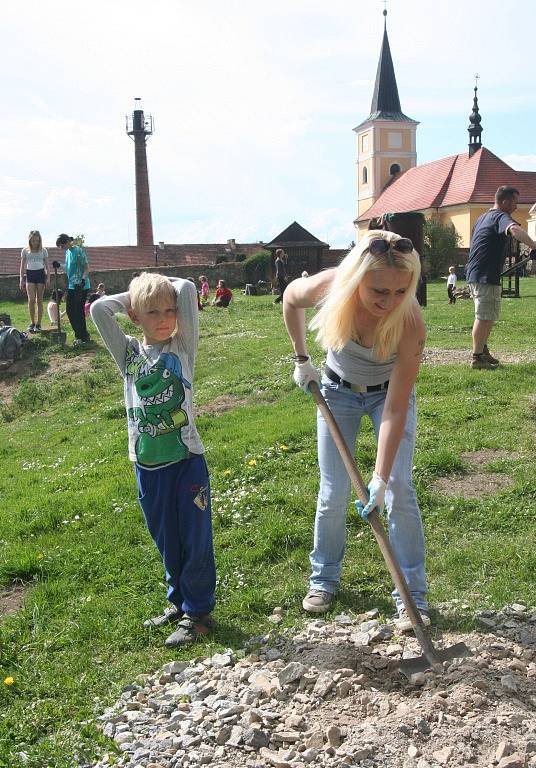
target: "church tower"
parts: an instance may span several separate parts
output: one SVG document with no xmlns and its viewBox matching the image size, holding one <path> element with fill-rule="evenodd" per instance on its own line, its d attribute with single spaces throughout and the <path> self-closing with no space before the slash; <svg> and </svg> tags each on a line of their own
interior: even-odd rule
<svg viewBox="0 0 536 768">
<path fill-rule="evenodd" d="M 416 165 L 416 130 L 418 122 L 402 113 L 386 27 L 387 10 L 384 10 L 384 32 L 371 107 L 370 115 L 354 129 L 357 135 L 357 216 L 361 215 L 372 205 L 395 175 Z"/>
</svg>

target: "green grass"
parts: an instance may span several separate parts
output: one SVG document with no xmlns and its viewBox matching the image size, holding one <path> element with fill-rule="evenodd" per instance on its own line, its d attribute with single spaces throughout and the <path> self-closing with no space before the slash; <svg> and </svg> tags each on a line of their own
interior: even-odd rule
<svg viewBox="0 0 536 768">
<path fill-rule="evenodd" d="M 134 476 L 127 457 L 122 384 L 113 362 L 97 339 L 88 351 L 58 350 L 41 338 L 31 339 L 32 366 L 9 400 L 0 390 L 0 587 L 22 582 L 29 587 L 22 610 L 0 622 L 0 767 L 20 765 L 14 753 L 25 750 L 29 768 L 68 768 L 93 757 L 102 739 L 92 721 L 139 674 L 153 671 L 167 660 L 201 655 L 227 646 L 240 647 L 248 635 L 271 631 L 267 616 L 276 604 L 286 608 L 286 625 L 298 626 L 303 620 L 300 604 L 307 581 L 318 474 L 315 445 L 315 409 L 311 399 L 295 388 L 280 308 L 267 297 L 238 297 L 230 311 L 205 310 L 201 316 L 201 341 L 194 389 L 198 407 L 236 397 L 237 408 L 208 412 L 197 418 L 212 476 L 214 529 L 218 574 L 217 612 L 219 628 L 214 641 L 172 654 L 161 645 L 165 630 L 145 631 L 141 622 L 165 604 L 162 568 L 137 506 Z M 415 464 L 415 479 L 426 531 L 431 602 L 460 598 L 475 607 L 500 606 L 515 599 L 533 604 L 536 563 L 534 450 L 536 363 L 518 363 L 493 371 L 472 371 L 465 365 L 424 366 L 418 381 L 419 426 Z M 391 613 L 389 578 L 369 529 L 351 514 L 343 583 L 334 611 L 378 608 Z M 512 478 L 512 487 L 477 501 L 434 493 L 432 480 L 468 469 L 461 453 L 482 448 L 507 449 L 513 456 L 483 467 L 485 471 L 500 470 Z M 430 285 L 426 318 L 429 347 L 468 349 L 472 319 L 472 301 L 447 305 L 445 283 Z M 507 299 L 492 338 L 493 352 L 533 351 L 536 279 L 522 280 L 522 300 Z M 364 425 L 356 456 L 365 477 L 374 466 L 375 444 L 371 427 Z M 26 308 L 21 302 L 3 305 L 21 328 L 26 324 Z M 64 365 L 81 356 L 86 366 L 65 375 Z M 10 675 L 14 685 L 1 684 Z"/>
</svg>

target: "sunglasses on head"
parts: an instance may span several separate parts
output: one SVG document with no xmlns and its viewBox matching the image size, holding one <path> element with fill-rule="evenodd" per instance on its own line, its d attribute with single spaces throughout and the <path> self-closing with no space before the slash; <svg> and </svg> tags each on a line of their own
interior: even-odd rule
<svg viewBox="0 0 536 768">
<path fill-rule="evenodd" d="M 371 255 L 375 256 L 384 255 L 390 250 L 395 250 L 404 254 L 410 254 L 413 250 L 413 242 L 408 238 L 401 238 L 395 241 L 391 241 L 381 238 L 375 238 L 370 241 L 368 248 Z"/>
</svg>

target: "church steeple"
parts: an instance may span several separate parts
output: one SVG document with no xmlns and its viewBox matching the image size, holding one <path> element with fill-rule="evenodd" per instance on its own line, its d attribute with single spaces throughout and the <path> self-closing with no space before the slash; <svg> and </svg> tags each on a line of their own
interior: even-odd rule
<svg viewBox="0 0 536 768">
<path fill-rule="evenodd" d="M 475 81 L 473 105 L 472 111 L 469 117 L 470 124 L 468 128 L 469 137 L 469 157 L 472 157 L 476 151 L 482 147 L 481 136 L 483 129 L 481 125 L 481 117 L 479 112 L 477 92 L 478 88 L 477 84 L 479 76 L 478 73 L 475 77 Z"/>
<path fill-rule="evenodd" d="M 354 129 L 357 135 L 357 198 L 358 216 L 373 204 L 387 184 L 391 183 L 399 174 L 416 165 L 416 128 L 419 123 L 402 113 L 386 25 L 387 10 L 383 10 L 384 26 L 382 42 L 370 112 L 369 116 Z"/>
<path fill-rule="evenodd" d="M 387 11 L 385 8 L 383 12 L 384 18 L 384 32 L 376 76 L 375 86 L 371 106 L 371 115 L 377 112 L 400 113 L 401 109 L 395 74 L 390 49 L 386 26 L 386 21 Z"/>
<path fill-rule="evenodd" d="M 378 119 L 400 121 L 412 121 L 401 110 L 401 106 L 387 32 L 386 23 L 387 10 L 384 10 L 384 30 L 382 44 L 378 64 L 370 114 L 365 122 Z"/>
</svg>

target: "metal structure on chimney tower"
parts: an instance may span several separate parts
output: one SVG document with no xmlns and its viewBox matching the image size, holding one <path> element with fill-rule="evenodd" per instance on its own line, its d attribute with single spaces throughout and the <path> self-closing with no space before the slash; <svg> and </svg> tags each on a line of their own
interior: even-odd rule
<svg viewBox="0 0 536 768">
<path fill-rule="evenodd" d="M 135 100 L 135 107 L 132 115 L 126 115 L 126 132 L 135 142 L 135 174 L 136 196 L 137 240 L 137 246 L 154 246 L 148 173 L 146 146 L 147 138 L 153 134 L 154 128 L 152 115 L 145 116 L 141 106 L 141 100 L 138 96 Z"/>
</svg>

